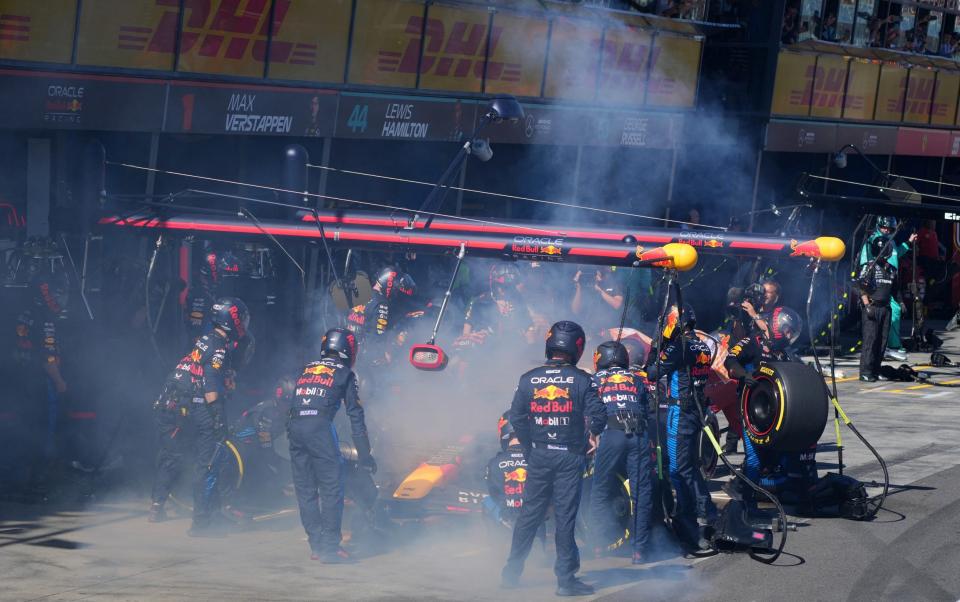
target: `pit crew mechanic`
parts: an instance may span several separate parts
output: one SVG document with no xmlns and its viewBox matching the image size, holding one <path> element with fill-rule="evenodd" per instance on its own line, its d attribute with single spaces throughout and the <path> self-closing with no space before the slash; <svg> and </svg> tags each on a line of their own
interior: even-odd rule
<svg viewBox="0 0 960 602">
<path fill-rule="evenodd" d="M 619 482 L 617 476 L 624 468 L 629 478 L 629 486 L 634 510 L 630 530 L 633 549 L 632 560 L 634 564 L 642 564 L 649 539 L 653 493 L 652 476 L 653 469 L 646 420 L 648 410 L 644 374 L 629 369 L 630 359 L 626 346 L 614 341 L 608 341 L 598 346 L 594 354 L 594 382 L 607 413 L 607 427 L 600 440 L 594 462 L 594 484 L 590 500 L 592 521 L 599 538 L 594 541 L 595 554 L 603 553 L 599 543 L 608 540 L 613 528 L 610 523 L 610 505 Z"/>
<path fill-rule="evenodd" d="M 222 297 L 212 305 L 210 315 L 212 329 L 196 340 L 190 353 L 181 359 L 165 383 L 164 391 L 155 403 L 156 416 L 161 445 L 157 457 L 158 471 L 155 478 L 149 520 L 164 520 L 164 504 L 178 473 L 185 450 L 182 434 L 184 424 L 192 430 L 195 465 L 193 522 L 188 533 L 192 536 L 215 535 L 214 514 L 219 509 L 218 476 L 226 436 L 224 398 L 226 392 L 225 373 L 238 341 L 247 336 L 250 317 L 245 302 L 233 297 Z"/>
<path fill-rule="evenodd" d="M 886 237 L 878 237 L 869 242 L 874 260 L 861 267 L 856 287 L 861 302 L 862 338 L 863 345 L 861 351 L 859 380 L 867 382 L 875 382 L 879 379 L 887 380 L 880 371 L 893 321 L 892 314 L 892 306 L 900 306 L 893 297 L 893 288 L 897 270 L 893 262 L 894 255 L 892 244 L 887 244 Z"/>
<path fill-rule="evenodd" d="M 311 558 L 327 563 L 349 562 L 350 556 L 341 546 L 341 528 L 344 500 L 344 464 L 333 420 L 342 402 L 350 421 L 353 441 L 357 451 L 359 464 L 371 473 L 375 473 L 377 467 L 372 455 L 359 394 L 357 377 L 352 368 L 358 353 L 356 336 L 344 329 L 335 328 L 328 331 L 321 340 L 319 351 L 321 358 L 306 365 L 297 381 L 294 404 L 288 425 L 292 471 L 301 520 L 311 549 Z"/>
<path fill-rule="evenodd" d="M 511 405 L 510 421 L 525 452 L 528 465 L 524 502 L 514 530 L 510 554 L 502 573 L 502 587 L 516 587 L 534 539 L 551 501 L 554 507 L 557 555 L 554 571 L 558 581 L 557 594 L 563 596 L 593 594 L 593 588 L 575 577 L 580 565 L 579 553 L 574 536 L 576 515 L 579 506 L 585 453 L 593 450 L 606 425 L 606 410 L 598 398 L 596 385 L 589 375 L 576 367 L 585 346 L 585 333 L 577 323 L 560 320 L 549 329 L 545 347 L 547 364 L 522 374 Z M 587 421 L 589 425 L 588 438 L 584 432 Z M 589 449 L 585 449 L 585 439 L 589 440 Z"/>
<path fill-rule="evenodd" d="M 815 453 L 816 445 L 804 452 L 782 452 L 760 449 L 753 444 L 749 436 L 745 436 L 743 469 L 746 476 L 769 491 L 778 495 L 786 501 L 806 502 L 810 488 L 817 480 Z M 790 350 L 790 345 L 796 341 L 802 329 L 802 321 L 797 312 L 787 307 L 780 306 L 775 308 L 770 317 L 771 338 L 765 338 L 758 328 L 732 346 L 724 364 L 732 378 L 738 379 L 738 399 L 744 387 L 756 384 L 752 376 L 762 361 L 792 361 L 794 355 Z M 734 486 L 736 491 L 746 500 L 754 500 L 754 492 L 737 480 Z"/>
<path fill-rule="evenodd" d="M 364 349 L 365 361 L 376 364 L 390 361 L 389 347 L 387 333 L 401 323 L 406 311 L 402 306 L 404 302 L 412 298 L 416 291 L 416 284 L 410 275 L 393 266 L 386 266 L 380 270 L 373 285 L 371 299 L 364 305 L 358 305 L 352 308 L 347 317 L 347 329 L 355 335 L 358 348 L 362 345 Z"/>
<path fill-rule="evenodd" d="M 524 450 L 510 423 L 508 410 L 502 414 L 498 422 L 498 434 L 501 450 L 490 460 L 485 468 L 484 479 L 487 484 L 489 494 L 483 501 L 484 513 L 492 520 L 512 530 L 520 513 L 523 504 L 524 490 L 527 478 L 528 467 Z M 546 526 L 543 522 L 536 535 L 544 550 L 546 546 Z"/>
<path fill-rule="evenodd" d="M 694 331 L 696 320 L 692 307 L 686 304 L 681 309 L 675 304 L 668 309 L 663 330 L 663 349 L 658 353 L 652 349 L 645 368 L 648 380 L 666 388 L 669 403 L 666 428 L 671 481 L 676 491 L 675 529 L 683 544 L 693 549 L 708 550 L 707 529 L 716 515 L 716 509 L 711 499 L 707 485 L 699 469 L 699 448 L 698 437 L 703 421 L 703 407 L 706 403 L 704 390 L 710 371 L 712 356 L 710 348 L 697 337 Z M 688 335 L 681 338 L 681 329 Z"/>
</svg>

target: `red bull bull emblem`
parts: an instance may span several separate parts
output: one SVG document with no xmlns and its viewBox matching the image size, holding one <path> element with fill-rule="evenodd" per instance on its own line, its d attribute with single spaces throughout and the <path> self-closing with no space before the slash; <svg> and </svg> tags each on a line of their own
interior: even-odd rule
<svg viewBox="0 0 960 602">
<path fill-rule="evenodd" d="M 815 240 L 806 241 L 801 243 L 795 240 L 791 240 L 790 247 L 792 251 L 790 257 L 802 257 L 821 258 L 821 251 Z"/>
<path fill-rule="evenodd" d="M 711 357 L 707 353 L 701 352 L 697 354 L 696 363 L 699 365 L 709 365 L 711 362 Z"/>
<path fill-rule="evenodd" d="M 320 375 L 334 375 L 335 369 L 327 366 L 321 365 L 316 366 L 308 367 L 304 369 L 304 374 Z"/>
<path fill-rule="evenodd" d="M 715 248 L 722 247 L 724 243 L 716 239 L 710 239 L 703 244 L 708 247 Z"/>
<path fill-rule="evenodd" d="M 548 245 L 542 249 L 542 252 L 549 255 L 561 255 L 561 248 L 554 245 Z"/>
<path fill-rule="evenodd" d="M 627 383 L 633 384 L 634 380 L 632 376 L 617 373 L 612 375 L 608 377 L 607 382 L 616 384 Z"/>
<path fill-rule="evenodd" d="M 554 385 L 550 385 L 546 387 L 534 390 L 534 399 L 545 399 L 552 401 L 562 397 L 562 398 L 569 399 L 569 390 L 565 388 L 561 388 Z"/>
<path fill-rule="evenodd" d="M 527 477 L 527 470 L 521 467 L 504 474 L 504 478 L 506 481 L 525 482 Z"/>
</svg>

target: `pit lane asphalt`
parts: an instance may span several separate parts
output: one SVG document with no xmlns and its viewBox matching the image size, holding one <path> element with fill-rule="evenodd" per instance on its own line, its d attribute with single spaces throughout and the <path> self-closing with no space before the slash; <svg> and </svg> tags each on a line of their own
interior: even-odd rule
<svg viewBox="0 0 960 602">
<path fill-rule="evenodd" d="M 520 590 L 508 594 L 498 589 L 499 575 L 509 544 L 506 537 L 492 537 L 478 525 L 433 524 L 402 535 L 389 551 L 347 566 L 326 566 L 310 561 L 297 517 L 290 514 L 256 524 L 256 530 L 233 533 L 222 539 L 190 539 L 185 535 L 188 519 L 152 524 L 145 522 L 144 499 L 99 503 L 80 512 L 6 503 L 0 506 L 0 600 L 180 600 L 187 599 L 222 600 L 451 600 L 554 599 L 551 559 L 536 551 L 530 557 Z M 835 519 L 814 519 L 789 536 L 785 555 L 773 566 L 763 565 L 743 555 L 723 555 L 692 561 L 674 555 L 634 569 L 625 558 L 584 559 L 581 576 L 598 587 L 596 600 L 959 600 L 960 588 L 960 389 L 905 383 L 857 383 L 854 362 L 841 362 L 840 400 L 848 415 L 887 460 L 894 486 L 885 508 L 874 522 L 864 523 Z M 865 480 L 881 478 L 872 457 L 848 429 L 842 432 L 847 473 Z M 823 436 L 818 457 L 821 473 L 837 469 L 832 422 Z M 941 383 L 960 385 L 960 370 L 933 371 Z M 960 359 L 960 336 L 948 335 L 944 352 Z M 930 356 L 911 355 L 914 364 Z"/>
</svg>

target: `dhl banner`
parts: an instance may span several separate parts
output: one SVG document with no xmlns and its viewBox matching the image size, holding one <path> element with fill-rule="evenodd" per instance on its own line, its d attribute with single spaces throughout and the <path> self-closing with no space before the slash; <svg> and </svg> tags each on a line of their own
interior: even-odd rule
<svg viewBox="0 0 960 602">
<path fill-rule="evenodd" d="M 936 78 L 936 71 L 915 67 L 910 70 L 904 104 L 904 113 L 903 122 L 910 123 L 925 124 L 929 123 Z"/>
<path fill-rule="evenodd" d="M 599 63 L 601 40 L 603 36 L 603 26 L 597 23 L 560 17 L 554 20 L 551 36 L 544 93 L 544 97 L 583 101 L 594 100 L 597 88 L 597 71 Z"/>
<path fill-rule="evenodd" d="M 80 34 L 77 47 L 77 63 L 83 65 L 168 70 L 173 69 L 175 40 L 179 8 L 176 3 L 166 5 L 156 0 L 127 0 L 119 3 L 112 0 L 84 0 L 80 17 Z"/>
<path fill-rule="evenodd" d="M 881 121 L 900 122 L 902 118 L 904 97 L 908 70 L 901 66 L 890 64 L 884 64 L 881 68 L 880 77 L 877 92 L 874 120 Z"/>
<path fill-rule="evenodd" d="M 873 119 L 875 107 L 877 86 L 880 70 L 879 64 L 862 60 L 850 60 L 843 111 L 843 119 L 869 121 Z"/>
<path fill-rule="evenodd" d="M 71 62 L 77 5 L 77 0 L 0 0 L 0 59 L 47 62 L 54 63 L 67 63 Z"/>
<path fill-rule="evenodd" d="M 549 29 L 549 22 L 545 19 L 518 15 L 504 11 L 495 13 L 485 88 L 485 92 L 491 94 L 512 94 L 518 96 L 536 97 L 540 95 L 543 82 L 543 75 Z"/>
<path fill-rule="evenodd" d="M 772 113 L 776 115 L 791 116 L 805 116 L 809 115 L 812 92 L 812 82 L 816 64 L 816 55 L 781 52 L 779 56 L 774 86 L 772 105 Z"/>
<path fill-rule="evenodd" d="M 701 55 L 701 42 L 690 38 L 662 34 L 656 36 L 650 68 L 650 78 L 646 101 L 646 105 L 655 106 L 692 108 L 695 103 Z"/>
<path fill-rule="evenodd" d="M 399 0 L 357 0 L 352 37 L 352 47 L 350 59 L 348 82 L 358 84 L 415 88 L 420 51 L 420 39 L 424 24 L 424 7 L 422 3 Z"/>
<path fill-rule="evenodd" d="M 817 60 L 812 83 L 813 89 L 811 99 L 811 116 L 825 118 L 839 119 L 842 114 L 842 108 L 847 77 L 847 61 L 844 57 L 829 55 L 820 55 Z"/>
<path fill-rule="evenodd" d="M 270 47 L 268 77 L 291 80 L 342 83 L 344 79 L 344 67 L 346 63 L 352 0 L 293 0 L 284 8 L 284 2 L 278 0 L 274 12 L 274 32 Z M 281 7 L 285 11 L 280 14 Z"/>
<path fill-rule="evenodd" d="M 635 27 L 609 28 L 604 38 L 600 69 L 600 78 L 598 100 L 615 104 L 642 105 L 647 86 L 648 69 L 651 63 L 656 64 L 656 54 L 663 50 L 659 47 L 652 49 L 653 35 L 649 32 Z"/>
<path fill-rule="evenodd" d="M 952 126 L 954 123 L 958 94 L 960 94 L 960 74 L 954 72 L 938 71 L 931 110 L 931 125 Z"/>
<path fill-rule="evenodd" d="M 422 41 L 423 49 L 420 67 L 420 89 L 452 90 L 479 93 L 482 87 L 490 19 L 488 11 L 439 5 L 431 5 L 428 10 Z M 495 30 L 490 33 L 491 44 L 499 44 L 500 33 Z"/>
</svg>

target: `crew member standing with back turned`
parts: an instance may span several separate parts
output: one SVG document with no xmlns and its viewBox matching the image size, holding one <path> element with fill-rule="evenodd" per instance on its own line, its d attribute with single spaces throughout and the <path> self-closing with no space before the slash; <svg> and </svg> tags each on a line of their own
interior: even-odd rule
<svg viewBox="0 0 960 602">
<path fill-rule="evenodd" d="M 594 449 L 607 421 L 606 410 L 598 398 L 596 385 L 589 374 L 575 367 L 584 350 L 585 333 L 577 323 L 560 320 L 549 329 L 545 347 L 547 363 L 524 374 L 520 379 L 510 410 L 510 420 L 527 458 L 527 476 L 523 504 L 514 529 L 510 554 L 502 573 L 502 587 L 515 588 L 540 525 L 544 520 L 548 505 L 553 501 L 556 526 L 555 536 L 557 555 L 554 570 L 558 580 L 557 596 L 591 595 L 594 589 L 574 576 L 580 567 L 580 558 L 574 535 L 576 516 L 579 506 L 585 454 Z M 589 420 L 589 449 L 585 449 L 587 442 L 585 420 Z"/>
<path fill-rule="evenodd" d="M 371 473 L 376 473 L 376 464 L 372 456 L 362 408 L 359 399 L 357 378 L 352 369 L 357 353 L 356 336 L 344 329 L 335 328 L 327 331 L 320 343 L 321 359 L 307 364 L 297 382 L 288 430 L 293 478 L 301 518 L 312 553 L 310 558 L 327 563 L 342 563 L 350 560 L 349 554 L 341 548 L 341 528 L 344 500 L 344 464 L 333 420 L 342 402 L 350 420 L 353 441 L 358 453 L 359 465 Z"/>
</svg>

